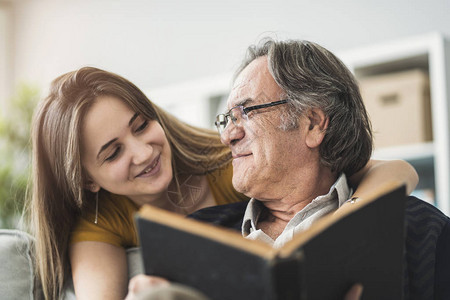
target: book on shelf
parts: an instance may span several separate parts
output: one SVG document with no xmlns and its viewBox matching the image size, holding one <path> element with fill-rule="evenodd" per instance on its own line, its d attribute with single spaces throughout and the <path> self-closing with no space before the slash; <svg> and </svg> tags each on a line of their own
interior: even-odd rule
<svg viewBox="0 0 450 300">
<path fill-rule="evenodd" d="M 347 291 L 356 283 L 361 283 L 364 287 L 363 299 L 402 299 L 403 284 L 404 220 L 405 187 L 395 183 L 380 188 L 371 197 L 352 204 L 347 204 L 336 212 L 327 215 L 312 224 L 310 228 L 295 235 L 293 239 L 277 250 L 264 242 L 245 239 L 239 232 L 191 219 L 147 205 L 142 207 L 136 217 L 145 273 L 166 278 L 172 281 L 196 288 L 213 300 L 230 299 L 342 299 Z"/>
</svg>

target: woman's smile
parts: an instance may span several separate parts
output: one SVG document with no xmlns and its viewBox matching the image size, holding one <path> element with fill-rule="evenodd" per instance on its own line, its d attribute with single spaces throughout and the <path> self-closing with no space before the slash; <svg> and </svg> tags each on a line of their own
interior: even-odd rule
<svg viewBox="0 0 450 300">
<path fill-rule="evenodd" d="M 141 177 L 150 177 L 158 173 L 161 167 L 160 159 L 160 155 L 158 155 L 155 160 L 140 173 L 136 176 L 136 178 Z"/>
</svg>

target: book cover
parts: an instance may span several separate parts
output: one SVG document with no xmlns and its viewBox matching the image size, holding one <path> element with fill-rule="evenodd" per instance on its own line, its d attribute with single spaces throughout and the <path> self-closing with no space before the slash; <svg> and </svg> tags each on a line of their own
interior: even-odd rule
<svg viewBox="0 0 450 300">
<path fill-rule="evenodd" d="M 245 239 L 239 232 L 186 218 L 179 215 L 149 206 L 142 207 L 136 219 L 141 245 L 145 274 L 164 277 L 174 282 L 185 284 L 198 289 L 213 300 L 239 299 L 341 299 L 354 283 L 362 283 L 364 287 L 363 299 L 402 299 L 403 281 L 404 223 L 405 187 L 397 184 L 391 184 L 379 189 L 371 198 L 352 204 L 348 204 L 336 212 L 328 215 L 319 220 L 308 229 L 294 236 L 292 240 L 279 249 L 275 249 L 265 243 Z"/>
</svg>

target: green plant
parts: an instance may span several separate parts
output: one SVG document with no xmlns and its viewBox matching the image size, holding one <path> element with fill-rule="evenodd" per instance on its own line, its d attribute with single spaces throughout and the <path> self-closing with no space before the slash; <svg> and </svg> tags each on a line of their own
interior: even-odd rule
<svg viewBox="0 0 450 300">
<path fill-rule="evenodd" d="M 39 92 L 37 88 L 26 84 L 22 84 L 17 91 L 15 96 L 10 100 L 7 114 L 0 115 L 0 228 L 13 228 L 17 227 L 17 222 L 22 211 L 26 195 L 27 185 L 30 172 L 30 154 L 31 150 L 30 139 L 30 130 L 32 115 L 37 102 L 39 98 Z"/>
</svg>

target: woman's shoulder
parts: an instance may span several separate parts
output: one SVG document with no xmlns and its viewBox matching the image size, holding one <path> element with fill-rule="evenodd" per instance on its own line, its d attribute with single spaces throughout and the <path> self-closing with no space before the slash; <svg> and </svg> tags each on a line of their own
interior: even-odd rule
<svg viewBox="0 0 450 300">
<path fill-rule="evenodd" d="M 82 218 L 90 218 L 94 220 L 97 212 L 99 221 L 103 221 L 106 223 L 110 223 L 116 219 L 131 216 L 139 209 L 130 199 L 125 196 L 118 195 L 102 190 L 98 195 L 98 200 L 96 199 L 91 200 L 91 202 L 98 201 L 98 203 L 90 203 L 86 207 L 82 214 Z"/>
<path fill-rule="evenodd" d="M 98 213 L 95 209 L 96 205 L 88 205 L 78 220 L 72 232 L 71 238 L 71 242 L 86 241 L 97 241 L 109 243 L 117 246 L 128 247 L 137 246 L 137 239 L 134 221 L 134 215 L 138 208 L 131 200 L 124 196 L 117 195 L 102 191 L 98 196 Z M 97 216 L 97 223 L 94 222 Z"/>
</svg>

